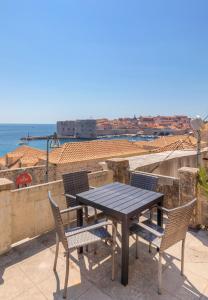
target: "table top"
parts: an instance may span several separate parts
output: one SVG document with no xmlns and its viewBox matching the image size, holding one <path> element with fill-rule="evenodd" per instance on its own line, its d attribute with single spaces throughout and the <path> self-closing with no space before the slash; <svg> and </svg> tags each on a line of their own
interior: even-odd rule
<svg viewBox="0 0 208 300">
<path fill-rule="evenodd" d="M 120 218 L 124 216 L 130 217 L 144 210 L 161 201 L 162 201 L 164 195 L 160 193 L 142 189 L 128 185 L 117 182 L 115 182 L 88 191 L 77 194 L 77 200 L 82 204 L 88 205 L 93 207 L 99 209 L 105 213 Z"/>
</svg>

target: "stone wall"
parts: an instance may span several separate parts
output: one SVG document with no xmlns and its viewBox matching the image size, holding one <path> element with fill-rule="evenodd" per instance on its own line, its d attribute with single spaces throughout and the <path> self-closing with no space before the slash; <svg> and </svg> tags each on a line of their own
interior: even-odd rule
<svg viewBox="0 0 208 300">
<path fill-rule="evenodd" d="M 3 170 L 0 171 L 0 178 L 6 178 L 12 181 L 13 183 L 13 188 L 16 188 L 15 183 L 17 176 L 24 172 L 26 172 L 30 174 L 32 178 L 32 182 L 31 185 L 36 185 L 40 184 L 45 183 L 45 179 L 46 167 L 45 165 L 40 165 L 42 166 L 37 166 L 22 168 L 13 169 Z M 56 167 L 54 166 L 50 166 L 49 169 L 49 181 L 53 181 L 56 180 Z"/>
<path fill-rule="evenodd" d="M 182 168 L 179 170 L 180 178 L 180 190 L 179 188 L 180 196 L 180 204 L 185 204 L 195 198 L 197 199 L 196 206 L 194 210 L 194 211 L 191 222 L 192 227 L 198 227 L 202 225 L 204 225 L 208 226 L 208 197 L 198 184 L 198 174 L 199 170 L 196 168 L 189 168 L 185 167 L 187 168 Z"/>
<path fill-rule="evenodd" d="M 179 204 L 179 179 L 174 177 L 166 176 L 157 174 L 158 179 L 159 178 L 158 182 L 157 191 L 162 193 L 165 195 L 164 198 L 164 203 L 163 205 L 167 208 L 173 208 L 178 206 Z M 117 181 L 123 183 L 129 184 L 130 175 L 129 166 L 129 161 L 124 159 L 118 158 L 114 158 L 116 159 L 111 159 L 107 160 L 105 165 L 102 166 L 112 171 L 113 173 L 113 181 Z M 150 173 L 142 172 L 137 171 L 137 173 L 148 174 L 146 175 L 151 175 Z"/>
<path fill-rule="evenodd" d="M 97 136 L 111 135 L 115 135 L 132 134 L 136 134 L 138 133 L 138 129 L 131 128 L 127 129 L 129 128 L 125 129 L 97 129 L 96 132 L 97 132 Z"/>
<path fill-rule="evenodd" d="M 59 206 L 62 209 L 66 207 L 65 198 L 63 195 L 64 190 L 62 180 L 47 183 L 14 190 L 12 188 L 14 185 L 12 181 L 4 178 L 0 178 L 0 254 L 9 250 L 12 244 L 27 238 L 31 238 L 44 233 L 53 229 L 54 225 L 51 210 L 48 199 L 48 191 L 51 191 L 52 196 Z M 112 182 L 113 178 L 113 173 L 110 171 L 100 171 L 88 174 L 90 186 L 100 186 Z M 71 221 L 77 217 L 74 211 L 71 215 Z M 67 217 L 66 215 L 63 222 L 67 222 Z"/>
<path fill-rule="evenodd" d="M 65 200 L 62 195 L 63 191 L 63 184 L 61 180 L 59 181 L 51 182 L 47 184 L 38 185 L 31 187 L 15 190 L 11 191 L 11 208 L 12 216 L 11 220 L 12 236 L 12 244 L 26 238 L 31 238 L 38 235 L 53 229 L 54 226 L 50 207 L 48 199 L 48 191 L 51 191 L 52 196 L 57 203 L 61 208 L 65 208 Z"/>
<path fill-rule="evenodd" d="M 101 171 L 102 169 L 102 168 L 99 164 L 100 160 L 89 160 L 91 161 L 76 162 L 72 163 L 62 164 L 56 165 L 56 178 L 57 180 L 62 178 L 62 174 L 70 172 L 74 172 L 84 170 L 91 171 L 89 172 Z"/>
<path fill-rule="evenodd" d="M 170 209 L 179 206 L 180 201 L 179 198 L 179 179 L 174 177 L 159 175 L 157 175 L 158 179 L 158 183 L 156 191 L 164 194 L 164 199 L 163 206 Z M 140 173 L 150 175 L 152 175 L 149 173 L 141 172 L 137 172 Z"/>
<path fill-rule="evenodd" d="M 90 186 L 95 187 L 101 186 L 105 184 L 112 183 L 113 181 L 113 172 L 111 170 L 101 171 L 93 172 L 88 174 L 89 182 Z"/>
<path fill-rule="evenodd" d="M 159 179 L 158 182 L 158 184 L 157 191 L 164 194 L 164 204 L 163 202 L 164 207 L 169 208 L 174 208 L 178 206 L 179 204 L 179 179 L 174 177 L 159 175 L 157 175 Z"/>
<path fill-rule="evenodd" d="M 129 182 L 129 161 L 123 158 L 111 158 L 113 159 L 108 159 L 106 162 L 107 168 L 113 172 L 113 181 L 117 181 L 119 182 L 128 184 Z"/>
<path fill-rule="evenodd" d="M 135 169 L 138 171 L 146 172 L 149 173 L 162 175 L 174 177 L 179 178 L 179 174 L 178 170 L 183 167 L 186 167 L 195 168 L 197 164 L 196 161 L 196 154 L 187 154 L 186 156 L 176 157 L 160 162 L 152 163 L 151 162 L 147 165 L 141 166 Z M 208 155 L 207 151 L 203 151 L 201 154 L 202 165 L 206 166 L 208 169 Z"/>
</svg>

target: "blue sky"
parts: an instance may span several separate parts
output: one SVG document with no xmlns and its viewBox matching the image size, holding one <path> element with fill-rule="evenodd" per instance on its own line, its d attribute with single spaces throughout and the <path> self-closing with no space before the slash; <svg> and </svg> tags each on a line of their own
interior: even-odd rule
<svg viewBox="0 0 208 300">
<path fill-rule="evenodd" d="M 59 120 L 94 117 L 92 118 L 107 117 L 112 118 L 122 116 L 165 114 L 187 114 L 193 116 L 197 114 L 204 116 L 208 113 L 208 0 L 202 0 L 92 0 L 45 0 L 5 1 L 1 0 L 0 8 L 0 122 L 43 123 L 53 123 Z"/>
</svg>

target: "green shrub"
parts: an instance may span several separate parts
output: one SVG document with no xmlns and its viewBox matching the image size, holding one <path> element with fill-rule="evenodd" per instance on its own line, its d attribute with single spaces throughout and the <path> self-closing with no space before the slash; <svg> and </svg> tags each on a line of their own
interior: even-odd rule
<svg viewBox="0 0 208 300">
<path fill-rule="evenodd" d="M 205 193 L 208 197 L 208 175 L 206 169 L 203 167 L 201 167 L 199 171 L 199 185 L 202 189 L 202 191 L 203 189 Z"/>
</svg>

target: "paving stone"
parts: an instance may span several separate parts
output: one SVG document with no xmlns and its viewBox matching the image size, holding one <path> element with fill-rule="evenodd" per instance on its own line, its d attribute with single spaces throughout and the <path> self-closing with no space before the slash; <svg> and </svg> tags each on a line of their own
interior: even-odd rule
<svg viewBox="0 0 208 300">
<path fill-rule="evenodd" d="M 29 299 L 34 300 L 47 300 L 47 298 L 35 287 L 33 287 L 25 291 L 21 294 L 13 299 L 17 300 L 31 300 Z"/>
<path fill-rule="evenodd" d="M 181 247 L 180 243 L 176 244 L 165 252 L 163 262 L 163 294 L 159 296 L 157 292 L 158 255 L 155 248 L 150 255 L 148 251 L 148 244 L 141 239 L 139 249 L 139 259 L 135 260 L 135 243 L 132 237 L 130 241 L 129 278 L 129 284 L 125 287 L 120 284 L 121 252 L 120 246 L 117 248 L 116 261 L 117 261 L 115 282 L 111 280 L 111 272 L 112 262 L 110 252 L 110 248 L 104 244 L 97 244 L 97 254 L 94 255 L 93 247 L 89 247 L 89 252 L 84 251 L 83 255 L 78 254 L 77 249 L 72 252 L 70 258 L 70 270 L 68 288 L 68 299 L 73 300 L 92 300 L 96 299 L 105 300 L 171 300 L 182 299 L 180 300 L 193 299 L 208 300 L 208 273 L 207 275 L 208 264 L 207 233 L 201 230 L 199 235 L 195 232 L 189 232 L 187 236 L 187 240 L 185 252 L 185 277 L 181 277 L 180 272 L 180 261 Z M 26 299 L 31 300 L 62 300 L 65 272 L 65 264 L 64 249 L 60 245 L 60 249 L 57 267 L 57 273 L 53 273 L 53 266 L 55 251 L 55 241 L 51 233 L 38 238 L 24 243 L 14 248 L 7 254 L 0 256 L 0 299 L 7 300 L 22 300 Z"/>
<path fill-rule="evenodd" d="M 0 270 L 1 277 L 0 278 L 0 299 L 9 300 L 14 298 L 21 294 L 28 289 L 33 287 L 33 284 L 25 274 L 19 268 L 15 266 L 11 266 L 8 271 L 7 269 L 4 270 Z"/>
</svg>

